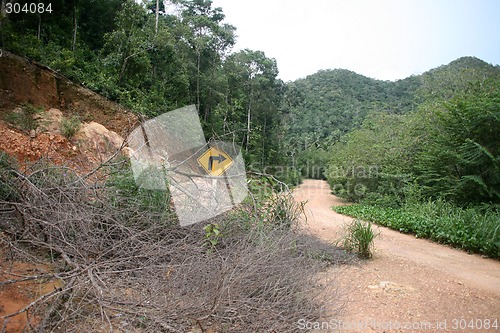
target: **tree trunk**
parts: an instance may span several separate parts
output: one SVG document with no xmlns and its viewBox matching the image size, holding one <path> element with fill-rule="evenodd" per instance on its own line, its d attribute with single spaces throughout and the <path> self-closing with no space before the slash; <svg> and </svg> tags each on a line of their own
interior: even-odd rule
<svg viewBox="0 0 500 333">
<path fill-rule="evenodd" d="M 265 164 L 265 155 L 266 157 L 265 151 L 266 147 L 265 145 L 266 141 L 267 117 L 264 117 L 264 122 L 262 132 L 261 141 L 262 139 L 262 144 L 261 149 L 262 147 L 261 160 L 261 164 L 263 168 Z"/>
<path fill-rule="evenodd" d="M 157 43 L 157 39 L 156 39 L 158 32 L 159 11 L 159 0 L 156 0 L 156 4 L 155 21 L 155 44 Z M 152 76 L 155 80 L 156 79 L 157 67 L 156 61 L 152 68 Z"/>
<path fill-rule="evenodd" d="M 6 15 L 6 0 L 1 0 L 0 9 L 0 13 L 1 15 L 0 14 L 1 17 L 5 17 Z"/>
<path fill-rule="evenodd" d="M 119 84 L 121 84 L 123 78 L 123 74 L 124 75 L 128 60 L 131 56 L 129 56 L 125 58 L 122 64 L 122 65 L 119 76 Z"/>
<path fill-rule="evenodd" d="M 246 142 L 245 151 L 248 152 L 248 148 L 250 139 L 251 125 L 251 105 L 249 104 L 247 111 L 247 132 L 246 137 L 247 135 Z"/>
<path fill-rule="evenodd" d="M 158 29 L 159 13 L 159 0 L 156 0 L 156 5 L 155 22 L 155 37 L 158 33 Z"/>
<path fill-rule="evenodd" d="M 197 59 L 197 80 L 196 87 L 197 103 L 197 107 L 199 111 L 200 107 L 200 75 L 201 57 L 201 52 L 198 50 L 197 54 L 198 58 Z"/>
<path fill-rule="evenodd" d="M 39 41 L 41 38 L 41 14 L 38 14 L 38 23 L 37 38 Z"/>
<path fill-rule="evenodd" d="M 75 52 L 76 48 L 77 29 L 77 1 L 74 1 L 74 17 L 73 24 L 74 22 L 73 38 L 72 47 L 72 51 Z"/>
</svg>

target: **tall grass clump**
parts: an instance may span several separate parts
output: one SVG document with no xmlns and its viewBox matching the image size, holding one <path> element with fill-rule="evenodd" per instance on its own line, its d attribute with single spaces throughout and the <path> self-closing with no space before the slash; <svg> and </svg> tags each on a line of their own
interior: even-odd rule
<svg viewBox="0 0 500 333">
<path fill-rule="evenodd" d="M 81 126 L 82 125 L 79 117 L 77 116 L 73 116 L 69 118 L 64 117 L 61 121 L 61 126 L 60 130 L 62 135 L 69 139 L 70 139 L 80 130 Z"/>
<path fill-rule="evenodd" d="M 342 237 L 341 242 L 344 248 L 348 251 L 357 253 L 359 257 L 366 258 L 370 258 L 373 256 L 374 244 L 374 240 L 379 234 L 372 229 L 372 224 L 369 222 L 363 221 L 359 219 L 356 219 L 351 222 L 343 226 Z"/>
</svg>

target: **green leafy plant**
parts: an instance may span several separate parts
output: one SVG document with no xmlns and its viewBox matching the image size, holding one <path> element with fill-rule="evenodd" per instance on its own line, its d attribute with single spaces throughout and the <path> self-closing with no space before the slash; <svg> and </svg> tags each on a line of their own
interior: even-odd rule
<svg viewBox="0 0 500 333">
<path fill-rule="evenodd" d="M 110 167 L 105 167 L 106 172 L 109 176 L 106 183 L 106 188 L 110 205 L 124 212 L 123 219 L 134 225 L 141 225 L 145 227 L 151 222 L 151 219 L 142 219 L 143 215 L 152 216 L 163 224 L 164 222 L 164 227 L 169 227 L 176 223 L 173 212 L 170 192 L 161 190 L 148 190 L 139 186 L 135 179 L 129 162 L 123 158 L 119 158 Z M 133 207 L 133 210 L 127 208 Z"/>
<path fill-rule="evenodd" d="M 78 116 L 73 116 L 69 118 L 63 118 L 61 121 L 61 128 L 60 130 L 62 135 L 69 139 L 70 138 L 71 138 L 77 133 L 81 126 L 81 122 Z"/>
<path fill-rule="evenodd" d="M 219 243 L 220 237 L 222 236 L 220 230 L 219 225 L 216 223 L 211 223 L 203 227 L 204 232 L 205 230 L 205 238 L 204 245 L 206 246 L 210 246 L 211 248 L 216 247 Z"/>
<path fill-rule="evenodd" d="M 15 174 L 10 171 L 17 167 L 16 160 L 3 151 L 0 150 L 0 201 L 9 201 L 7 200 L 17 201 L 17 193 L 16 189 L 12 186 L 11 182 L 15 179 Z M 2 213 L 0 213 L 0 218 L 2 217 Z"/>
<path fill-rule="evenodd" d="M 344 226 L 343 231 L 342 240 L 342 244 L 345 249 L 350 252 L 356 252 L 360 257 L 365 258 L 371 258 L 373 254 L 374 240 L 380 233 L 373 231 L 371 222 L 367 222 L 357 219 L 349 223 Z"/>
</svg>

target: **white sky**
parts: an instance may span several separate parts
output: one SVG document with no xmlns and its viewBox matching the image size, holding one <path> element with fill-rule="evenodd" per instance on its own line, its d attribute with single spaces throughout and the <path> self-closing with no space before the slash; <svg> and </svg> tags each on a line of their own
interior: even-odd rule
<svg viewBox="0 0 500 333">
<path fill-rule="evenodd" d="M 462 56 L 475 56 L 489 63 L 496 65 L 500 63 L 500 0 L 299 0 L 213 0 L 213 7 L 221 7 L 226 16 L 225 22 L 236 26 L 238 38 L 234 52 L 245 48 L 264 51 L 266 56 L 277 60 L 280 78 L 286 81 L 294 80 L 314 73 L 321 69 L 345 68 L 369 77 L 385 80 L 401 79 L 448 63 Z"/>
</svg>

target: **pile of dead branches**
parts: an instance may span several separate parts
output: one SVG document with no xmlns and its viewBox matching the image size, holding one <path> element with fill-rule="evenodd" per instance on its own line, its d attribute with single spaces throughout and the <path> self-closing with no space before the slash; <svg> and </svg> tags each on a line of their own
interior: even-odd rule
<svg viewBox="0 0 500 333">
<path fill-rule="evenodd" d="M 56 271 L 41 275 L 13 277 L 6 270 L 0 273 L 5 277 L 0 285 L 13 284 L 32 279 L 58 280 L 60 287 L 39 297 L 17 313 L 25 312 L 28 317 L 27 332 L 76 332 L 89 331 L 150 332 L 205 332 L 209 329 L 219 332 L 296 332 L 298 319 L 316 320 L 322 317 L 325 310 L 337 309 L 335 288 L 320 281 L 317 273 L 324 267 L 325 260 L 318 260 L 316 243 L 293 228 L 273 227 L 272 220 L 284 215 L 287 227 L 291 225 L 290 214 L 282 210 L 289 206 L 297 212 L 297 207 L 280 199 L 271 210 L 276 216 L 262 218 L 262 207 L 269 209 L 269 204 L 261 205 L 254 200 L 227 214 L 208 222 L 218 228 L 217 242 L 207 242 L 207 228 L 200 224 L 182 228 L 178 226 L 166 192 L 138 189 L 134 183 L 127 163 L 123 161 L 101 169 L 101 180 L 92 181 L 70 169 L 41 163 L 24 174 L 5 164 L 0 167 L 0 229 L 8 236 L 0 239 L 6 256 L 2 260 L 35 260 L 50 261 L 55 265 Z M 320 256 L 334 263 L 342 258 L 342 253 L 325 245 Z M 15 313 L 2 317 L 4 326 Z"/>
</svg>

